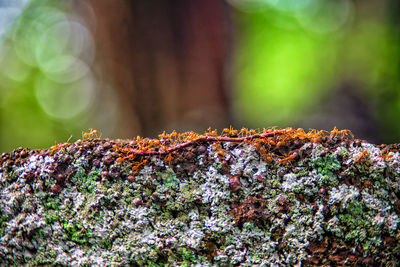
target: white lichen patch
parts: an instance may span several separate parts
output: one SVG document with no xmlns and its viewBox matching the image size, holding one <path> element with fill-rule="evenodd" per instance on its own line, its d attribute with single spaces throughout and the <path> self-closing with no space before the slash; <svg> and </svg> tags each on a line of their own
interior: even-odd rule
<svg viewBox="0 0 400 267">
<path fill-rule="evenodd" d="M 198 179 L 200 175 L 205 182 L 199 186 L 201 197 L 203 203 L 211 203 L 212 206 L 217 205 L 225 200 L 229 199 L 229 191 L 227 191 L 228 185 L 228 180 L 229 180 L 226 176 L 219 174 L 217 169 L 213 166 L 204 174 L 198 173 Z"/>
<path fill-rule="evenodd" d="M 86 196 L 85 195 L 81 193 L 77 193 L 76 197 L 74 199 L 74 205 L 73 210 L 76 212 L 81 208 L 83 204 L 86 199 Z"/>
<path fill-rule="evenodd" d="M 283 178 L 282 187 L 283 191 L 288 192 L 296 192 L 294 193 L 304 192 L 308 195 L 313 195 L 317 193 L 320 187 L 325 183 L 327 179 L 333 179 L 335 178 L 327 177 L 319 173 L 318 174 L 315 170 L 308 173 L 308 176 L 302 176 L 298 177 L 295 173 L 291 173 L 285 174 Z"/>
<path fill-rule="evenodd" d="M 362 193 L 363 201 L 368 208 L 379 212 L 381 213 L 385 213 L 390 211 L 391 208 L 390 203 L 381 199 L 376 197 L 374 194 L 370 194 L 368 189 L 366 189 L 362 191 Z"/>
<path fill-rule="evenodd" d="M 391 213 L 391 214 L 387 216 L 385 221 L 388 228 L 390 234 L 393 235 L 394 233 L 398 228 L 398 224 L 400 223 L 400 219 L 398 215 L 394 213 Z"/>
<path fill-rule="evenodd" d="M 283 180 L 282 187 L 284 191 L 292 191 L 295 189 L 293 188 L 299 187 L 300 183 L 300 181 L 298 181 L 296 174 L 292 173 L 289 173 L 284 175 Z"/>
<path fill-rule="evenodd" d="M 267 164 L 262 159 L 257 152 L 255 147 L 252 145 L 245 145 L 244 148 L 237 148 L 232 151 L 232 153 L 234 160 L 232 165 L 230 166 L 232 174 L 241 174 L 245 177 L 254 177 L 262 174 L 266 169 Z"/>
<path fill-rule="evenodd" d="M 28 158 L 28 161 L 19 168 L 17 168 L 15 172 L 19 177 L 24 178 L 28 173 L 32 172 L 36 172 L 35 175 L 37 175 L 41 177 L 48 176 L 50 172 L 49 167 L 54 161 L 53 157 L 47 156 L 35 155 L 33 155 Z"/>
<path fill-rule="evenodd" d="M 185 232 L 182 238 L 183 243 L 187 245 L 187 246 L 191 248 L 196 249 L 200 246 L 202 239 L 203 241 L 204 236 L 204 232 L 199 228 L 192 228 Z"/>
<path fill-rule="evenodd" d="M 208 228 L 209 230 L 213 232 L 217 232 L 223 234 L 227 232 L 230 229 L 231 221 L 224 218 L 223 218 L 209 217 L 211 218 L 206 218 L 204 222 L 204 227 Z"/>
<path fill-rule="evenodd" d="M 353 186 L 347 186 L 346 184 L 342 184 L 337 189 L 336 187 L 332 188 L 330 192 L 329 193 L 330 198 L 329 199 L 329 203 L 330 205 L 334 204 L 339 203 L 345 208 L 348 203 L 349 202 L 353 201 L 358 197 L 360 193 L 358 189 Z"/>
</svg>

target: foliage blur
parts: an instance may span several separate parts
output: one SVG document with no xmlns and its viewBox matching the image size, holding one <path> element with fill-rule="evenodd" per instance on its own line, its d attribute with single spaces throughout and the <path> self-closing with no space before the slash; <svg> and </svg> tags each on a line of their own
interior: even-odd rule
<svg viewBox="0 0 400 267">
<path fill-rule="evenodd" d="M 396 115 L 400 114 L 399 33 L 398 19 L 399 4 L 394 0 L 376 0 L 370 1 L 348 0 L 226 0 L 230 6 L 233 24 L 234 44 L 232 54 L 232 72 L 229 76 L 233 85 L 232 92 L 233 110 L 236 120 L 233 126 L 254 128 L 279 127 L 296 127 L 330 129 L 334 127 L 351 129 L 355 135 L 373 142 L 399 143 L 400 123 Z M 85 22 L 65 2 L 45 0 L 25 1 L 11 1 L 0 1 L 0 151 L 9 151 L 20 146 L 32 148 L 45 148 L 54 144 L 81 138 L 81 131 L 92 127 L 101 130 L 103 137 L 118 137 L 118 128 L 115 122 L 120 112 L 116 97 L 102 78 L 94 74 L 97 67 L 93 36 Z"/>
<path fill-rule="evenodd" d="M 70 7 L 60 1 L 52 1 L 41 0 L 37 1 L 2 1 L 0 7 L 1 13 L 14 16 L 7 22 L 11 25 L 1 25 L 4 29 L 0 46 L 0 151 L 8 151 L 21 146 L 32 148 L 45 148 L 58 143 L 66 142 L 71 137 L 75 140 L 81 137 L 81 131 L 100 120 L 107 120 L 108 116 L 99 117 L 102 113 L 96 113 L 96 103 L 98 96 L 95 79 L 92 73 L 92 65 L 94 61 L 95 51 L 91 34 L 83 20 L 70 12 Z"/>
<path fill-rule="evenodd" d="M 334 127 L 351 129 L 355 135 L 373 142 L 399 142 L 400 124 L 396 118 L 400 111 L 399 63 L 398 17 L 399 5 L 396 1 L 302 0 L 229 0 L 234 8 L 234 16 L 238 30 L 235 57 L 235 89 L 236 111 L 241 120 L 252 127 L 261 127 L 269 125 L 325 129 L 330 129 Z"/>
</svg>

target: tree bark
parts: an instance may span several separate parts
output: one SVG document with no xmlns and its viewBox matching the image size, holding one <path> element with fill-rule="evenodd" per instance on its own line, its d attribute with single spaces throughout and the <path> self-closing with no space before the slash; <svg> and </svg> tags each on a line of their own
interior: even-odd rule
<svg viewBox="0 0 400 267">
<path fill-rule="evenodd" d="M 231 122 L 230 109 L 230 95 L 227 77 L 229 59 L 230 27 L 227 4 L 222 0 L 198 0 L 194 1 L 174 0 L 127 1 L 123 0 L 86 0 L 78 3 L 78 8 L 92 27 L 96 42 L 99 62 L 103 68 L 102 75 L 106 76 L 120 96 L 122 114 L 121 123 L 122 135 L 131 137 L 137 135 L 154 136 L 162 130 L 180 130 L 197 129 L 203 131 L 209 127 L 218 128 L 229 126 Z"/>
</svg>

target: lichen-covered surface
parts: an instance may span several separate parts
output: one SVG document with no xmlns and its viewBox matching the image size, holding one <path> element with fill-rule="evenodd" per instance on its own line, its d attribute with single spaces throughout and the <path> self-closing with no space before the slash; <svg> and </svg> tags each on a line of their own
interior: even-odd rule
<svg viewBox="0 0 400 267">
<path fill-rule="evenodd" d="M 400 156 L 396 145 L 378 146 L 352 138 L 339 131 L 324 134 L 314 131 L 309 134 L 292 129 L 262 136 L 240 133 L 235 137 L 245 136 L 242 141 L 229 142 L 229 138 L 189 136 L 164 135 L 160 140 L 136 139 L 130 140 L 87 139 L 45 150 L 18 149 L 1 155 L 0 178 L 0 265 L 42 264 L 79 265 L 149 265 L 250 266 L 254 265 L 273 266 L 351 265 L 374 266 L 398 266 L 400 255 L 400 194 L 399 190 Z M 190 139 L 189 143 L 174 150 L 170 148 Z M 226 130 L 227 137 L 238 133 Z"/>
</svg>

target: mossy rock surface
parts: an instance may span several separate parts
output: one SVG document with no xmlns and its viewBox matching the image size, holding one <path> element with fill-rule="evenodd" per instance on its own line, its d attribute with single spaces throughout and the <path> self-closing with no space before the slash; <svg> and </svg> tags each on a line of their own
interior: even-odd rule
<svg viewBox="0 0 400 267">
<path fill-rule="evenodd" d="M 347 136 L 345 132 L 326 133 L 314 131 L 307 133 L 299 129 L 265 130 L 261 133 L 243 131 L 238 133 L 231 129 L 218 137 L 213 131 L 200 136 L 192 133 L 163 135 L 158 140 L 138 138 L 129 140 L 88 139 L 69 144 L 61 144 L 45 150 L 18 149 L 1 155 L 0 174 L 0 265 L 91 265 L 173 266 L 180 265 L 221 266 L 230 265 L 251 266 L 328 265 L 400 266 L 400 193 L 399 189 L 400 159 L 398 145 L 375 145 Z"/>
</svg>

